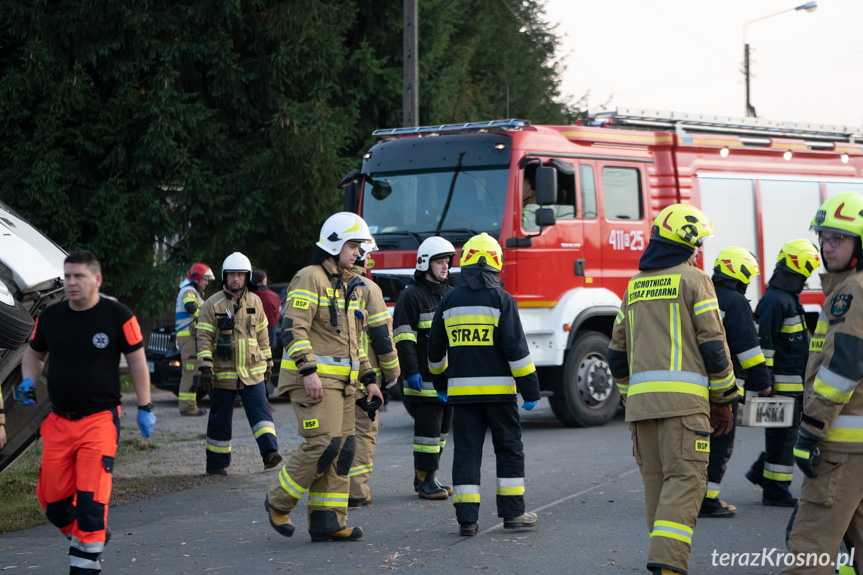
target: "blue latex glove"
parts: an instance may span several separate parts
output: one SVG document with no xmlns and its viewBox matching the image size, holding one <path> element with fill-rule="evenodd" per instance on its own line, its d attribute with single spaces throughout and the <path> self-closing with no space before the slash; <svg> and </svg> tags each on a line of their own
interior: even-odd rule
<svg viewBox="0 0 863 575">
<path fill-rule="evenodd" d="M 35 398 L 35 385 L 32 379 L 28 377 L 23 380 L 17 387 L 16 392 L 16 398 L 22 406 L 30 406 L 35 405 L 35 399 L 29 399 L 31 398 Z M 28 397 L 28 399 L 19 399 L 19 397 Z"/>
<path fill-rule="evenodd" d="M 146 411 L 138 409 L 137 422 L 143 438 L 148 438 L 153 434 L 156 417 L 153 412 Z"/>
<path fill-rule="evenodd" d="M 409 388 L 418 391 L 422 391 L 423 382 L 421 374 L 414 374 L 407 377 L 407 383 Z"/>
<path fill-rule="evenodd" d="M 820 440 L 802 428 L 798 430 L 798 437 L 793 449 L 793 453 L 796 465 L 808 477 L 813 478 L 818 475 L 814 468 L 817 463 L 816 458 L 819 454 L 818 446 Z"/>
<path fill-rule="evenodd" d="M 522 406 L 523 410 L 530 411 L 536 406 L 538 402 L 536 401 L 525 401 Z"/>
<path fill-rule="evenodd" d="M 443 402 L 447 402 L 448 398 L 448 397 L 447 393 L 438 391 L 436 392 L 438 397 L 438 398 L 442 400 Z"/>
</svg>

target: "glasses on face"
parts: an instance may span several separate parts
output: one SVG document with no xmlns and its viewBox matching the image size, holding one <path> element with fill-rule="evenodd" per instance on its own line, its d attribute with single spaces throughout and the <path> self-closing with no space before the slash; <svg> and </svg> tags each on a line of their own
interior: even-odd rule
<svg viewBox="0 0 863 575">
<path fill-rule="evenodd" d="M 822 246 L 828 244 L 834 249 L 839 247 L 844 240 L 850 236 L 840 234 L 827 238 L 823 236 L 819 236 L 819 244 Z"/>
</svg>

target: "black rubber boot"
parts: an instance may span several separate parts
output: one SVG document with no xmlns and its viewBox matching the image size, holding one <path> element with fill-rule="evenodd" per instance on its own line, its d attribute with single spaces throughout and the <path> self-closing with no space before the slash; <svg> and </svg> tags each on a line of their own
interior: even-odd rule
<svg viewBox="0 0 863 575">
<path fill-rule="evenodd" d="M 420 498 L 432 500 L 448 499 L 448 493 L 436 480 L 434 471 L 429 472 L 425 471 L 415 470 L 417 485 L 418 483 L 417 492 Z"/>
<path fill-rule="evenodd" d="M 324 542 L 347 541 L 354 541 L 362 539 L 363 535 L 363 531 L 360 527 L 348 528 L 347 527 L 338 531 L 329 533 L 314 533 L 310 532 L 310 535 L 312 542 Z"/>
</svg>

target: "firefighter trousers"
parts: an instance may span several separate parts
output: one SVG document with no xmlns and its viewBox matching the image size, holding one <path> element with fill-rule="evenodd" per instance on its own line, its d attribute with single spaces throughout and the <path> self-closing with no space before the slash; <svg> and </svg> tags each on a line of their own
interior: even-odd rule
<svg viewBox="0 0 863 575">
<path fill-rule="evenodd" d="M 438 470 L 440 458 L 452 426 L 453 416 L 453 407 L 443 402 L 414 402 L 414 440 L 413 444 L 414 458 L 414 469 L 429 472 Z"/>
<path fill-rule="evenodd" d="M 181 363 L 181 378 L 178 396 L 179 396 L 179 409 L 180 413 L 196 413 L 198 409 L 197 406 L 197 385 L 198 379 L 196 341 L 194 336 L 177 336 L 176 340 L 180 351 Z"/>
<path fill-rule="evenodd" d="M 642 475 L 644 486 L 647 524 L 650 534 L 650 546 L 647 565 L 648 570 L 663 568 L 687 574 L 691 552 L 691 541 L 701 503 L 706 491 L 706 480 L 710 446 L 710 419 L 702 413 L 687 416 L 631 422 L 633 453 Z"/>
<path fill-rule="evenodd" d="M 70 574 L 93 574 L 102 572 L 99 558 L 104 548 L 109 500 L 111 495 L 113 465 L 120 433 L 120 415 L 119 406 L 75 421 L 65 419 L 51 412 L 39 428 L 43 442 L 43 452 L 37 488 L 37 495 L 49 521 L 71 540 L 69 553 Z"/>
<path fill-rule="evenodd" d="M 730 432 L 719 436 L 711 434 L 709 461 L 707 472 L 707 487 L 706 498 L 713 499 L 719 499 L 720 485 L 727 468 L 727 464 L 731 457 L 733 452 L 735 432 L 737 426 L 733 425 Z M 732 407 L 733 417 L 735 422 L 738 410 L 738 403 L 736 399 L 732 401 Z"/>
<path fill-rule="evenodd" d="M 859 481 L 863 473 L 863 453 L 833 453 L 822 448 L 816 467 L 818 474 L 815 478 L 804 477 L 798 502 L 789 522 L 788 551 L 795 554 L 813 554 L 817 557 L 823 554 L 830 559 L 827 565 L 817 565 L 817 561 L 810 561 L 810 565 L 796 565 L 784 568 L 781 572 L 786 575 L 832 575 L 840 543 L 846 537 L 846 551 L 855 550 L 854 561 L 859 568 L 861 560 L 857 555 L 863 551 L 863 482 Z"/>
<path fill-rule="evenodd" d="M 305 441 L 294 452 L 270 487 L 267 496 L 270 506 L 280 513 L 289 513 L 297 504 L 303 495 L 308 491 L 308 520 L 310 533 L 330 533 L 345 528 L 346 524 L 350 482 L 348 475 L 353 462 L 356 446 L 354 432 L 355 388 L 350 385 L 334 389 L 334 381 L 322 376 L 324 386 L 322 399 L 310 400 L 303 387 L 289 390 L 289 397 L 297 418 L 299 435 Z"/>
<path fill-rule="evenodd" d="M 802 408 L 802 397 L 797 396 L 795 400 L 792 425 L 788 427 L 772 428 L 765 428 L 765 449 L 751 467 L 756 476 L 762 476 L 763 497 L 775 500 L 785 500 L 791 498 L 790 486 L 795 465 L 794 463 L 793 448 L 797 438 L 797 434 Z"/>
<path fill-rule="evenodd" d="M 208 472 L 229 467 L 231 460 L 232 423 L 235 397 L 239 393 L 250 426 L 263 459 L 268 452 L 278 450 L 278 446 L 275 427 L 264 383 L 251 386 L 241 386 L 240 390 L 214 388 L 210 391 L 211 407 L 208 421 L 206 443 L 206 468 Z"/>
<path fill-rule="evenodd" d="M 525 508 L 524 453 L 521 439 L 522 431 L 516 402 L 497 402 L 493 403 L 459 404 L 453 405 L 453 501 L 458 523 L 476 523 L 479 517 L 482 452 L 486 431 L 490 429 L 496 458 L 496 471 L 497 479 L 496 500 L 498 516 L 505 519 L 518 517 L 524 513 Z"/>
<path fill-rule="evenodd" d="M 368 483 L 372 475 L 375 449 L 379 425 L 380 412 L 372 422 L 367 412 L 355 405 L 354 409 L 356 449 L 352 465 L 349 472 L 350 484 L 350 498 L 371 501 L 371 493 Z M 364 391 L 358 391 L 355 395 L 355 401 L 366 396 Z"/>
</svg>

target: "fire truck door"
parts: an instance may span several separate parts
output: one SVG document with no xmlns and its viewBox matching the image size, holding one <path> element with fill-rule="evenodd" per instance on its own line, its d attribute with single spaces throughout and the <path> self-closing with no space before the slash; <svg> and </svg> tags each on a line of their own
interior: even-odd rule
<svg viewBox="0 0 863 575">
<path fill-rule="evenodd" d="M 603 286 L 622 297 L 629 280 L 637 271 L 639 260 L 649 240 L 650 223 L 645 195 L 646 185 L 643 165 L 617 161 L 611 162 L 597 161 L 597 194 L 598 198 L 602 262 Z"/>
</svg>

